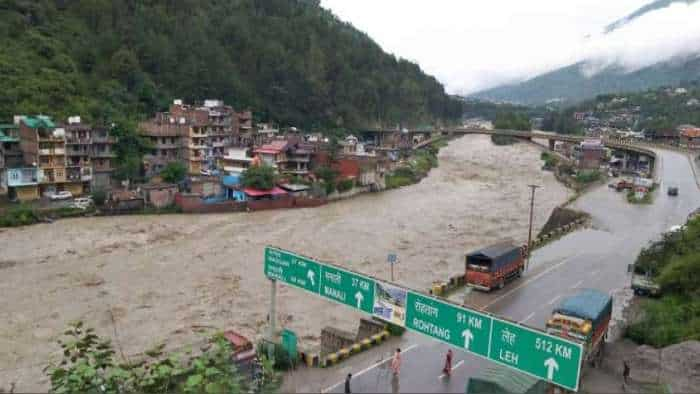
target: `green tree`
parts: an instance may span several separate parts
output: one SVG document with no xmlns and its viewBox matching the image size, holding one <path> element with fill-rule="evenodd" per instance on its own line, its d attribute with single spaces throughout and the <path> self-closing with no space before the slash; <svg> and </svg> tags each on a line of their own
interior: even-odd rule
<svg viewBox="0 0 700 394">
<path fill-rule="evenodd" d="M 331 167 L 323 166 L 318 168 L 314 171 L 315 175 L 322 181 L 327 195 L 336 190 L 336 182 L 339 172 Z"/>
<path fill-rule="evenodd" d="M 110 341 L 99 337 L 92 328 L 84 327 L 82 321 L 70 325 L 59 342 L 62 350 L 62 357 L 60 362 L 48 364 L 47 369 L 51 384 L 50 391 L 56 393 L 90 392 L 99 393 L 123 393 L 127 392 L 160 393 L 166 392 L 179 393 L 242 393 L 245 389 L 242 379 L 231 363 L 232 348 L 229 342 L 221 335 L 215 335 L 204 348 L 201 354 L 195 356 L 184 354 L 163 354 L 163 344 L 145 352 L 145 359 L 135 362 L 119 361 Z"/>
<path fill-rule="evenodd" d="M 275 170 L 272 166 L 264 165 L 252 166 L 244 171 L 241 177 L 241 181 L 244 186 L 247 187 L 263 190 L 270 190 L 275 186 L 276 180 L 276 175 Z"/>
<path fill-rule="evenodd" d="M 187 169 L 183 163 L 177 162 L 172 162 L 167 164 L 160 174 L 160 175 L 165 182 L 172 183 L 178 183 L 184 180 L 187 173 Z"/>
</svg>

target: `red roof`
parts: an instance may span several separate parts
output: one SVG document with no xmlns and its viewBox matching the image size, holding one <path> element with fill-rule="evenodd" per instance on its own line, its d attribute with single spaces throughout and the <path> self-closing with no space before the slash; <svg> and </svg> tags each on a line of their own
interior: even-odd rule
<svg viewBox="0 0 700 394">
<path fill-rule="evenodd" d="M 265 144 L 254 152 L 258 153 L 277 154 L 281 152 L 287 150 L 289 142 L 285 140 L 276 140 L 278 141 L 273 141 L 269 144 Z"/>
<path fill-rule="evenodd" d="M 251 188 L 244 188 L 244 193 L 249 196 L 254 197 L 271 196 L 284 195 L 288 192 L 276 186 L 269 190 L 263 190 Z"/>
<path fill-rule="evenodd" d="M 688 138 L 696 138 L 700 137 L 700 128 L 686 128 L 681 131 L 681 135 Z"/>
</svg>

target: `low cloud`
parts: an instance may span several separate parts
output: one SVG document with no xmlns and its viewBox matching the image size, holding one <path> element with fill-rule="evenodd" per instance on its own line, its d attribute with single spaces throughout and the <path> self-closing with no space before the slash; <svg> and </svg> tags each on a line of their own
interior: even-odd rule
<svg viewBox="0 0 700 394">
<path fill-rule="evenodd" d="M 588 78 L 609 67 L 620 67 L 626 72 L 633 72 L 646 67 L 672 60 L 682 60 L 697 56 L 700 50 L 700 3 L 689 4 L 677 3 L 668 7 L 646 14 L 607 34 L 600 34 L 589 38 L 584 44 L 582 53 L 585 64 L 581 70 Z"/>
</svg>

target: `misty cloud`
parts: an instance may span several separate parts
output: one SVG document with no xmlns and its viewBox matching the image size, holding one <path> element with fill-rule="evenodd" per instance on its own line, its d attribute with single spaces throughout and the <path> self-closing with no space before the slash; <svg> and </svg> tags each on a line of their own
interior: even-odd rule
<svg viewBox="0 0 700 394">
<path fill-rule="evenodd" d="M 581 70 L 584 75 L 590 77 L 609 67 L 620 67 L 626 72 L 631 72 L 666 61 L 687 59 L 691 57 L 696 57 L 700 50 L 700 14 L 700 3 L 689 4 L 679 3 L 644 15 L 610 33 L 594 36 L 584 43 L 582 52 L 585 63 Z"/>
</svg>

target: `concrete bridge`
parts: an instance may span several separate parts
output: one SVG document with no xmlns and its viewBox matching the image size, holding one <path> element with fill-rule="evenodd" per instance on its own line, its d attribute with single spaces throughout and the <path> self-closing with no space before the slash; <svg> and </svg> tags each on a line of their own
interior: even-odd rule
<svg viewBox="0 0 700 394">
<path fill-rule="evenodd" d="M 401 131 L 397 130 L 362 130 L 361 133 L 374 135 L 376 146 L 380 146 L 392 136 L 400 135 L 405 136 L 402 140 L 417 149 L 430 143 L 437 134 L 448 136 L 474 134 L 508 136 L 528 140 L 547 140 L 547 147 L 553 151 L 557 141 L 577 144 L 583 142 L 586 138 L 582 136 L 568 135 L 552 133 L 498 129 L 492 130 L 473 128 L 454 128 L 452 129 L 418 129 Z M 646 145 L 633 141 L 608 138 L 602 138 L 603 145 L 609 148 L 624 151 L 626 156 L 622 159 L 626 163 L 630 156 L 646 156 L 651 159 L 650 170 L 654 169 L 656 153 Z M 411 144 L 412 140 L 417 142 Z"/>
</svg>

